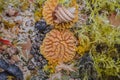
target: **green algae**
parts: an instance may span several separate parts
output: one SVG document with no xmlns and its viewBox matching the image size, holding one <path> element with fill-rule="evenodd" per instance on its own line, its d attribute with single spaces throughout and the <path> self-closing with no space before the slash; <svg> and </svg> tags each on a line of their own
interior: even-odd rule
<svg viewBox="0 0 120 80">
<path fill-rule="evenodd" d="M 115 46 L 115 44 L 120 45 L 120 27 L 110 24 L 109 18 L 108 17 L 110 13 L 116 13 L 119 17 L 120 7 L 120 1 L 118 0 L 84 0 L 85 6 L 85 8 L 79 13 L 83 13 L 88 15 L 88 19 L 85 25 L 78 26 L 75 30 L 76 35 L 82 39 L 80 42 L 81 44 L 85 44 L 85 41 L 81 41 L 85 39 L 87 39 L 90 45 L 90 46 L 89 50 L 87 50 L 90 55 L 92 58 L 94 62 L 94 66 L 98 74 L 99 79 L 102 80 L 108 80 L 108 77 L 113 76 L 117 76 L 119 80 L 120 76 L 120 53 L 117 48 Z M 84 78 L 86 80 L 88 80 L 88 75 L 85 75 Z M 78 50 L 80 45 L 79 44 L 78 48 Z M 86 46 L 88 45 L 84 45 L 82 46 Z M 97 46 L 100 45 L 100 47 Z M 79 51 L 77 52 L 80 53 Z"/>
</svg>

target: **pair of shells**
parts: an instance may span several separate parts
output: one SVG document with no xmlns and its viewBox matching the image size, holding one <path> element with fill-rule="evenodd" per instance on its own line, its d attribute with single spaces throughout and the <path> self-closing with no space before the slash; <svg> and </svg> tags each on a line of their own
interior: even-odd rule
<svg viewBox="0 0 120 80">
<path fill-rule="evenodd" d="M 43 12 L 43 17 L 49 26 L 50 25 L 51 25 L 58 29 L 72 28 L 70 27 L 72 27 L 74 23 L 78 21 L 78 6 L 76 2 L 76 0 L 69 0 L 71 1 L 69 5 L 69 8 L 64 7 L 64 6 L 59 3 L 59 0 L 48 0 L 44 3 L 46 4 L 43 6 L 43 10 L 42 14 Z"/>
<path fill-rule="evenodd" d="M 75 8 L 74 7 L 70 8 L 68 8 L 68 9 L 63 6 L 59 5 L 58 5 L 55 10 L 54 14 L 53 14 L 56 19 L 54 19 L 54 22 L 59 24 L 60 23 L 64 22 L 68 22 L 72 21 L 75 17 L 74 12 L 75 14 Z"/>
</svg>

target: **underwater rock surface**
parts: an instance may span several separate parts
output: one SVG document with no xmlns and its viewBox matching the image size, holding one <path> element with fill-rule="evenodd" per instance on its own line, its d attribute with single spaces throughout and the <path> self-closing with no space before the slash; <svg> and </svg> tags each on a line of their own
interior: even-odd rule
<svg viewBox="0 0 120 80">
<path fill-rule="evenodd" d="M 120 0 L 63 0 L 0 0 L 0 80 L 120 80 Z"/>
</svg>

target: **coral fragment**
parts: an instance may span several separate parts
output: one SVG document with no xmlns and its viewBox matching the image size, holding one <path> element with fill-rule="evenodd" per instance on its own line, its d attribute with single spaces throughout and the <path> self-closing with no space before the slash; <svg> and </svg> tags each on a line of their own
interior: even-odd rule
<svg viewBox="0 0 120 80">
<path fill-rule="evenodd" d="M 53 62 L 57 63 L 56 62 L 60 63 L 63 62 L 67 62 L 73 59 L 74 55 L 75 56 L 76 40 L 73 34 L 73 33 L 68 30 L 61 31 L 54 29 L 48 33 L 47 34 L 44 40 L 43 39 L 43 43 L 41 47 L 40 46 L 40 51 L 41 49 L 42 53 L 47 60 L 51 63 Z"/>
</svg>

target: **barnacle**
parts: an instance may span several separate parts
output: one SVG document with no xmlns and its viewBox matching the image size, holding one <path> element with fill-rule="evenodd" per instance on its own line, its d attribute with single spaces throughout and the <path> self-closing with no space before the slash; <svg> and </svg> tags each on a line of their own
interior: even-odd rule
<svg viewBox="0 0 120 80">
<path fill-rule="evenodd" d="M 74 23 L 78 20 L 78 6 L 76 2 L 76 0 L 72 0 L 69 6 L 71 7 L 69 8 L 67 8 L 60 4 L 59 1 L 60 0 L 47 0 L 45 3 L 44 7 L 43 8 L 43 18 L 46 20 L 47 24 L 53 25 L 55 28 L 62 29 L 67 28 L 71 28 Z"/>
<path fill-rule="evenodd" d="M 57 63 L 57 64 L 70 61 L 71 60 L 72 60 L 75 55 L 76 42 L 76 38 L 74 37 L 73 33 L 68 30 L 59 31 L 59 30 L 54 29 L 48 33 L 47 34 L 44 40 L 43 39 L 43 43 L 41 47 L 40 48 L 41 52 L 45 58 L 50 62 L 48 63 L 55 63 L 53 64 Z"/>
</svg>

